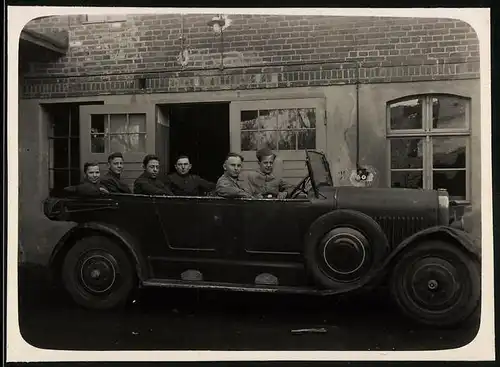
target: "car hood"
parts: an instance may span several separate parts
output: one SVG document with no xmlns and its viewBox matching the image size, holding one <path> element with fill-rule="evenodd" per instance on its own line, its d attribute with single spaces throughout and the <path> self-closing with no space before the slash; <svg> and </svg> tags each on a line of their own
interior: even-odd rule
<svg viewBox="0 0 500 367">
<path fill-rule="evenodd" d="M 338 187 L 335 195 L 336 201 L 336 207 L 339 209 L 350 209 L 364 211 L 368 211 L 372 214 L 381 215 L 416 215 L 420 216 L 424 213 L 429 214 L 433 216 L 437 215 L 438 205 L 438 192 L 434 190 L 427 190 L 396 188 L 367 188 L 345 187 Z"/>
</svg>

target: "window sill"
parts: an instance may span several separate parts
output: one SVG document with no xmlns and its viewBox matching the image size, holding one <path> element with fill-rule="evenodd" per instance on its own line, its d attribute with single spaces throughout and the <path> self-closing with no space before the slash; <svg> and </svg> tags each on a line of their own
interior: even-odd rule
<svg viewBox="0 0 500 367">
<path fill-rule="evenodd" d="M 119 20 L 110 20 L 92 21 L 85 21 L 80 24 L 84 25 L 103 24 L 120 23 L 125 23 L 126 21 L 125 19 L 121 19 Z"/>
<path fill-rule="evenodd" d="M 450 199 L 450 201 L 452 201 L 456 203 L 456 206 L 469 206 L 471 205 L 471 201 L 469 200 L 456 200 Z"/>
</svg>

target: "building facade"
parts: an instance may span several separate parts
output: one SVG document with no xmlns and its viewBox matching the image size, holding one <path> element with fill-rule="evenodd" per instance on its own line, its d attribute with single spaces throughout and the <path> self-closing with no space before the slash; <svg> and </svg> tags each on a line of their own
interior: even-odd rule
<svg viewBox="0 0 500 367">
<path fill-rule="evenodd" d="M 266 144 L 278 153 L 277 173 L 293 183 L 305 175 L 304 149 L 318 149 L 325 152 L 331 165 L 335 184 L 385 187 L 446 188 L 467 214 L 467 229 L 480 240 L 480 118 L 479 41 L 473 29 L 465 22 L 449 19 L 317 16 L 313 17 L 244 15 L 152 14 L 99 16 L 91 15 L 43 17 L 27 23 L 20 42 L 19 161 L 20 171 L 20 240 L 27 261 L 44 262 L 56 241 L 71 224 L 53 223 L 43 217 L 41 202 L 52 190 L 80 182 L 83 161 L 98 160 L 105 172 L 107 155 L 114 151 L 124 152 L 126 162 L 125 178 L 130 184 L 142 172 L 141 163 L 144 154 L 156 152 L 162 159 L 162 170 L 169 171 L 177 154 L 189 154 L 194 171 L 213 181 L 222 173 L 222 163 L 228 151 L 240 152 L 245 158 L 245 169 L 256 168 L 255 150 Z M 371 173 L 369 182 L 359 182 L 354 173 L 359 164 Z M 34 45 L 28 34 L 51 40 L 48 45 Z M 67 35 L 57 44 L 54 35 Z"/>
</svg>

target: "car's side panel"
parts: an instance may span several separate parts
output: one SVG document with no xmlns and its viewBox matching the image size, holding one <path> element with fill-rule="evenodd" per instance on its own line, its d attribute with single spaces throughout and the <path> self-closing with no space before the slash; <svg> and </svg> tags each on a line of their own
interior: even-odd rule
<svg viewBox="0 0 500 367">
<path fill-rule="evenodd" d="M 75 222 L 79 225 L 75 226 L 61 239 L 52 252 L 50 263 L 56 272 L 66 252 L 76 239 L 93 234 L 102 234 L 114 238 L 127 248 L 135 262 L 140 278 L 145 279 L 149 277 L 150 271 L 149 265 L 146 260 L 150 252 L 157 246 L 162 246 L 164 239 L 157 215 L 154 209 L 154 200 L 146 196 L 118 195 L 110 195 L 103 198 L 70 198 L 57 200 L 57 214 L 58 220 Z"/>
<path fill-rule="evenodd" d="M 156 277 L 178 279 L 185 270 L 196 270 L 202 272 L 205 280 L 218 280 L 227 276 L 226 266 L 234 259 L 238 244 L 242 240 L 243 232 L 243 226 L 240 200 L 228 200 L 216 197 L 163 197 L 157 199 L 157 208 L 166 240 L 166 246 L 156 251 L 150 259 Z"/>
<path fill-rule="evenodd" d="M 150 258 L 156 279 L 181 279 L 183 273 L 189 270 L 195 270 L 201 273 L 204 281 L 243 283 L 253 284 L 260 274 L 269 273 L 277 277 L 281 285 L 305 285 L 308 281 L 301 256 L 304 236 L 312 222 L 331 207 L 328 200 L 313 202 L 306 200 L 264 200 L 205 198 L 159 198 L 156 202 L 166 236 L 167 247 Z"/>
<path fill-rule="evenodd" d="M 97 222 L 108 223 L 116 226 L 136 239 L 137 245 L 146 257 L 155 252 L 156 248 L 165 246 L 165 240 L 159 219 L 155 207 L 155 201 L 154 197 L 134 195 L 125 195 L 115 196 L 111 195 L 110 198 L 115 201 L 116 210 L 112 211 L 96 211 L 92 213 L 92 220 Z"/>
<path fill-rule="evenodd" d="M 227 200 L 209 197 L 203 198 L 187 197 L 159 197 L 156 201 L 156 206 L 162 225 L 167 244 L 166 248 L 156 250 L 155 255 L 215 257 L 225 256 L 241 238 L 242 224 L 238 204 Z M 215 255 L 205 255 L 209 252 Z"/>
<path fill-rule="evenodd" d="M 312 222 L 331 208 L 323 201 L 311 201 L 306 199 L 294 200 L 267 199 L 263 200 L 248 201 L 242 209 L 244 218 L 244 238 L 242 244 L 242 257 L 252 259 L 282 259 L 287 258 L 301 261 L 304 243 L 304 237 Z"/>
</svg>

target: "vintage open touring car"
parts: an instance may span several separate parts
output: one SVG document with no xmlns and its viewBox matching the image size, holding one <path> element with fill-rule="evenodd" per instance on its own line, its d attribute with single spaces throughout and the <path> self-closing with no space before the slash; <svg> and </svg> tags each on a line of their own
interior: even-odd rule
<svg viewBox="0 0 500 367">
<path fill-rule="evenodd" d="M 88 308 L 109 309 L 125 303 L 135 287 L 183 287 L 266 292 L 292 292 L 331 296 L 385 286 L 403 313 L 421 323 L 442 326 L 458 325 L 476 312 L 480 302 L 480 253 L 463 230 L 462 221 L 453 217 L 448 193 L 443 190 L 425 190 L 394 188 L 334 187 L 328 161 L 321 151 L 306 151 L 308 173 L 287 199 L 227 199 L 210 195 L 202 197 L 153 196 L 130 194 L 109 194 L 98 198 L 50 197 L 44 202 L 45 215 L 52 220 L 77 222 L 55 246 L 49 264 L 76 303 Z"/>
</svg>

